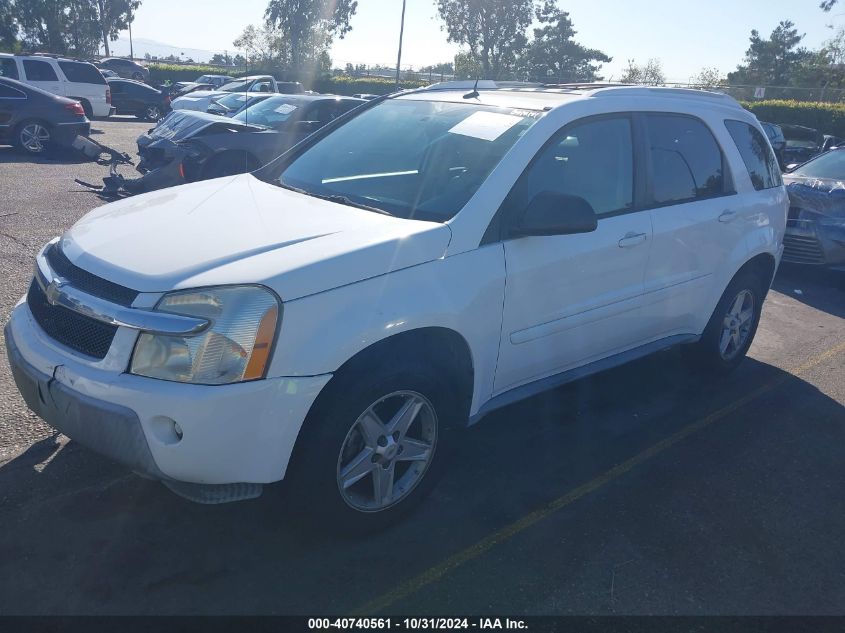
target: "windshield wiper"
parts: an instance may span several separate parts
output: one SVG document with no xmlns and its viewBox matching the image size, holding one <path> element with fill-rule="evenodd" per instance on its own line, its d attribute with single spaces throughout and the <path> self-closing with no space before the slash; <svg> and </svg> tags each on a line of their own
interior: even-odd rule
<svg viewBox="0 0 845 633">
<path fill-rule="evenodd" d="M 279 180 L 278 185 L 283 188 L 302 194 L 317 198 L 366 210 L 393 217 L 393 215 L 387 211 L 379 208 L 356 202 L 346 196 L 339 194 L 323 194 L 310 191 L 284 183 Z"/>
</svg>

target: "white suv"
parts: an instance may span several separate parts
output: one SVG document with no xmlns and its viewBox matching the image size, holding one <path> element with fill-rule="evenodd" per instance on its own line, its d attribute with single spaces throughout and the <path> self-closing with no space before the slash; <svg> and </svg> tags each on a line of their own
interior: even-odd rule
<svg viewBox="0 0 845 633">
<path fill-rule="evenodd" d="M 16 55 L 0 53 L 0 75 L 35 86 L 53 94 L 79 100 L 87 117 L 107 117 L 114 112 L 111 102 L 110 90 L 105 79 L 97 68 L 91 63 L 54 56 L 38 55 Z"/>
<path fill-rule="evenodd" d="M 216 502 L 256 496 L 264 483 L 290 479 L 290 499 L 337 526 L 369 528 L 389 521 L 414 504 L 431 486 L 454 431 L 515 400 L 673 345 L 684 344 L 697 365 L 721 373 L 735 368 L 750 345 L 781 253 L 788 203 L 774 155 L 756 118 L 727 96 L 695 91 L 641 88 L 499 89 L 482 83 L 478 89 L 442 86 L 375 100 L 337 120 L 256 173 L 196 183 L 126 199 L 94 210 L 38 254 L 36 279 L 6 325 L 6 344 L 17 383 L 31 409 L 67 435 L 194 500 Z"/>
</svg>

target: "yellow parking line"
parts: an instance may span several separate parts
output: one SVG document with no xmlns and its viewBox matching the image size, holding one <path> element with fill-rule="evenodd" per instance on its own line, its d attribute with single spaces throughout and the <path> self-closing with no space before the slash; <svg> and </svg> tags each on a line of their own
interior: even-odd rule
<svg viewBox="0 0 845 633">
<path fill-rule="evenodd" d="M 574 489 L 537 510 L 500 529 L 403 583 L 394 589 L 376 598 L 354 611 L 352 615 L 359 616 L 373 615 L 410 596 L 427 586 L 438 581 L 462 565 L 481 556 L 499 544 L 504 542 L 588 494 L 600 488 L 661 453 L 695 433 L 743 407 L 762 395 L 778 386 L 792 376 L 799 376 L 845 350 L 845 341 L 825 351 L 789 372 L 781 375 L 722 408 L 694 422 L 592 480 Z"/>
</svg>

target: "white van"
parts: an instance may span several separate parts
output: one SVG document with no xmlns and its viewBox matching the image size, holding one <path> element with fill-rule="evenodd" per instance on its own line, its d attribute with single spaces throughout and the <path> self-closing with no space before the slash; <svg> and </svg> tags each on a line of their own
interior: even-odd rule
<svg viewBox="0 0 845 633">
<path fill-rule="evenodd" d="M 114 113 L 109 87 L 101 73 L 94 65 L 87 62 L 45 55 L 16 55 L 0 53 L 0 76 L 18 80 L 37 87 L 54 94 L 78 100 L 82 105 L 87 117 L 107 117 Z"/>
</svg>

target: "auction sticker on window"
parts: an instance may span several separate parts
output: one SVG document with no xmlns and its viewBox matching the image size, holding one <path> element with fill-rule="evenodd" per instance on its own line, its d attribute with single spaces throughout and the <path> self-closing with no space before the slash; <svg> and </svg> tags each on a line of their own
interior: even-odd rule
<svg viewBox="0 0 845 633">
<path fill-rule="evenodd" d="M 275 112 L 282 114 L 289 114 L 295 110 L 296 110 L 297 106 L 290 104 L 285 103 L 275 108 Z"/>
<path fill-rule="evenodd" d="M 452 127 L 448 132 L 452 133 L 467 136 L 489 141 L 494 141 L 512 127 L 521 121 L 521 117 L 512 115 L 492 112 L 476 112 Z"/>
</svg>

